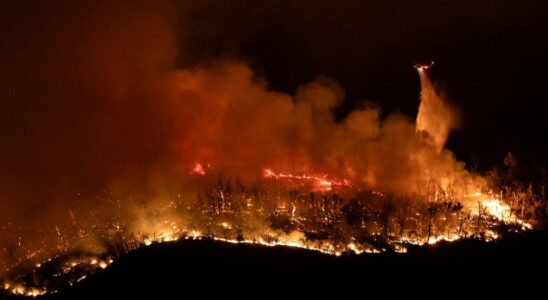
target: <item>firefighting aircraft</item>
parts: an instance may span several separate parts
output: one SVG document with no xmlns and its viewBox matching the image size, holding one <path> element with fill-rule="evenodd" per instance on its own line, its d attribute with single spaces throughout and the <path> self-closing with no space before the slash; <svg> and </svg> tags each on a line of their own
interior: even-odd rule
<svg viewBox="0 0 548 300">
<path fill-rule="evenodd" d="M 414 67 L 416 69 L 420 72 L 421 71 L 427 70 L 431 68 L 434 64 L 434 63 L 433 59 L 430 63 L 431 64 L 415 64 Z"/>
</svg>

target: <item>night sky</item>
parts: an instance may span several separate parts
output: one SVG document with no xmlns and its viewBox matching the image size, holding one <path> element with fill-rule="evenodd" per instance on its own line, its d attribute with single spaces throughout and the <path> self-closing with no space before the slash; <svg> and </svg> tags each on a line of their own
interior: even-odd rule
<svg viewBox="0 0 548 300">
<path fill-rule="evenodd" d="M 64 186 L 69 194 L 81 192 L 69 186 L 84 186 L 91 191 L 101 190 L 109 180 L 114 170 L 136 175 L 143 165 L 155 165 L 171 136 L 166 121 L 171 109 L 153 102 L 159 92 L 152 79 L 160 72 L 205 64 L 220 58 L 237 58 L 250 64 L 256 76 L 265 80 L 269 89 L 293 95 L 298 87 L 322 75 L 336 80 L 346 93 L 345 100 L 334 110 L 336 119 L 341 120 L 354 109 L 375 103 L 386 114 L 399 111 L 413 120 L 417 114 L 420 86 L 414 64 L 434 60 L 436 64 L 429 72 L 433 82 L 461 112 L 459 129 L 452 133 L 447 145 L 460 161 L 470 162 L 473 152 L 484 171 L 500 163 L 508 151 L 514 152 L 519 161 L 546 165 L 548 143 L 545 137 L 548 121 L 546 117 L 548 50 L 548 5 L 543 1 L 307 1 L 189 1 L 148 3 L 87 1 L 57 1 L 53 3 L 12 1 L 4 2 L 0 13 L 0 63 L 1 135 L 2 177 L 7 198 L 12 198 L 13 191 L 40 195 L 53 184 Z"/>
<path fill-rule="evenodd" d="M 480 166 L 487 168 L 501 162 L 507 152 L 512 150 L 523 161 L 534 158 L 546 164 L 548 144 L 545 134 L 548 127 L 546 116 L 548 51 L 548 5 L 542 1 L 371 1 L 348 0 L 344 1 L 208 1 L 204 4 L 197 4 L 189 19 L 183 20 L 184 24 L 191 27 L 190 34 L 182 38 L 182 44 L 192 40 L 190 58 L 182 59 L 181 64 L 191 63 L 199 58 L 218 55 L 235 55 L 246 58 L 265 77 L 273 89 L 291 92 L 300 84 L 311 80 L 320 74 L 335 78 L 347 92 L 347 100 L 338 111 L 339 118 L 365 100 L 379 103 L 385 113 L 399 111 L 410 116 L 417 115 L 419 84 L 413 64 L 433 60 L 437 63 L 431 71 L 431 78 L 447 93 L 449 101 L 461 108 L 461 129 L 452 134 L 447 146 L 462 160 L 469 162 L 474 151 L 479 157 Z"/>
<path fill-rule="evenodd" d="M 399 111 L 414 117 L 418 106 L 418 79 L 412 64 L 435 60 L 436 64 L 430 75 L 448 95 L 449 100 L 462 109 L 462 129 L 453 134 L 448 145 L 461 160 L 469 160 L 471 153 L 476 152 L 487 167 L 501 160 L 507 151 L 517 152 L 524 157 L 535 155 L 540 159 L 546 153 L 547 143 L 544 135 L 548 126 L 546 118 L 547 80 L 548 54 L 548 5 L 543 1 L 364 1 L 356 0 L 334 1 L 260 1 L 235 0 L 231 1 L 180 1 L 169 8 L 181 46 L 176 58 L 180 66 L 192 65 L 217 56 L 236 56 L 250 62 L 257 72 L 266 79 L 272 89 L 292 93 L 298 85 L 310 81 L 320 74 L 336 79 L 346 91 L 347 101 L 336 111 L 339 119 L 365 100 L 378 103 L 385 112 Z M 10 37 L 17 36 L 16 41 L 5 39 L 3 64 L 13 61 L 10 56 L 21 56 L 19 47 L 29 47 L 53 33 L 47 29 L 67 16 L 74 25 L 91 4 L 57 3 L 53 5 L 42 3 L 7 1 L 2 6 L 2 34 Z M 48 55 L 34 48 L 33 65 L 37 68 Z"/>
</svg>

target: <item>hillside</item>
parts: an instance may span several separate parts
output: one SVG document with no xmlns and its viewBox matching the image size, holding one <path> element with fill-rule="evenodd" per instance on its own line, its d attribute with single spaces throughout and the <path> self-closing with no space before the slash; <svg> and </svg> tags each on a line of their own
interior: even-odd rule
<svg viewBox="0 0 548 300">
<path fill-rule="evenodd" d="M 491 243 L 469 240 L 423 247 L 411 247 L 406 254 L 390 253 L 358 255 L 343 254 L 339 257 L 298 249 L 242 244 L 232 244 L 205 239 L 201 240 L 184 240 L 168 243 L 154 244 L 149 247 L 139 249 L 119 258 L 106 270 L 95 273 L 79 283 L 54 295 L 47 295 L 39 299 L 136 299 L 146 294 L 159 299 L 181 296 L 189 290 L 200 290 L 208 295 L 217 294 L 229 294 L 234 295 L 253 290 L 269 291 L 285 293 L 294 290 L 320 292 L 324 290 L 360 291 L 364 289 L 374 290 L 387 284 L 399 288 L 391 292 L 402 292 L 401 287 L 413 290 L 456 290 L 463 292 L 479 288 L 479 292 L 530 291 L 543 287 L 537 283 L 545 281 L 548 262 L 548 234 L 541 232 L 531 232 L 526 234 L 512 236 Z"/>
</svg>

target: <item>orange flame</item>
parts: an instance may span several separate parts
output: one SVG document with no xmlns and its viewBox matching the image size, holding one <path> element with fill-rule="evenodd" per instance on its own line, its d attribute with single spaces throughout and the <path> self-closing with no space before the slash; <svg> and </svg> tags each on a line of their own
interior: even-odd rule
<svg viewBox="0 0 548 300">
<path fill-rule="evenodd" d="M 347 179 L 338 180 L 334 179 L 329 179 L 327 173 L 321 176 L 317 175 L 308 175 L 306 174 L 298 175 L 287 173 L 276 173 L 271 169 L 265 168 L 263 171 L 263 176 L 266 178 L 282 179 L 302 181 L 306 181 L 311 182 L 314 191 L 327 192 L 333 190 L 334 187 L 351 187 L 352 185 L 351 181 Z"/>
<path fill-rule="evenodd" d="M 202 164 L 197 162 L 193 167 L 191 171 L 191 174 L 194 175 L 204 176 L 206 173 L 206 172 Z"/>
</svg>

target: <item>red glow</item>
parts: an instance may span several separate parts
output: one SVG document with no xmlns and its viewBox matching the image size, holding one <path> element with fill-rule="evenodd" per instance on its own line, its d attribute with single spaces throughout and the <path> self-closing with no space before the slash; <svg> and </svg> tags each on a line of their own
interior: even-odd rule
<svg viewBox="0 0 548 300">
<path fill-rule="evenodd" d="M 414 67 L 416 68 L 416 69 L 420 71 L 427 70 L 432 66 L 428 65 L 418 65 Z"/>
<path fill-rule="evenodd" d="M 203 176 L 207 173 L 206 172 L 202 164 L 200 163 L 196 163 L 193 167 L 191 171 L 191 174 L 196 175 Z"/>
<path fill-rule="evenodd" d="M 308 174 L 299 175 L 280 173 L 275 173 L 272 169 L 265 168 L 263 171 L 264 178 L 268 178 L 283 179 L 301 181 L 307 181 L 312 183 L 314 190 L 319 191 L 325 192 L 330 191 L 335 187 L 344 187 L 342 186 L 351 187 L 351 181 L 347 179 L 338 180 L 334 179 L 329 179 L 327 174 L 321 176 L 317 175 L 306 175 Z"/>
<path fill-rule="evenodd" d="M 429 69 L 433 66 L 434 62 L 435 61 L 431 61 L 431 63 L 429 64 L 418 64 L 414 65 L 414 68 L 418 70 L 419 71 L 424 71 Z"/>
</svg>

